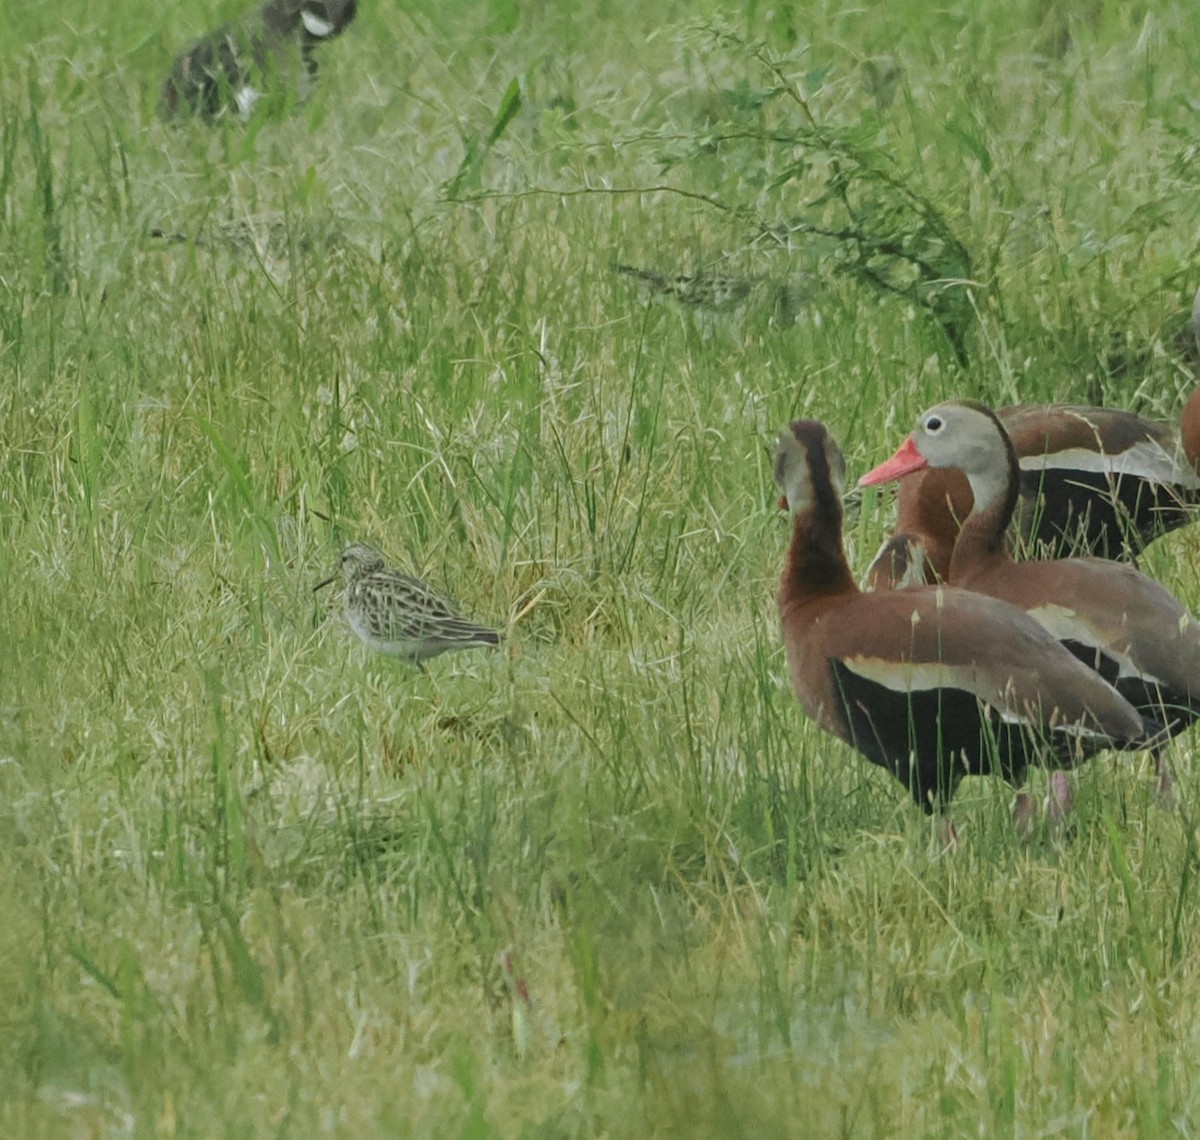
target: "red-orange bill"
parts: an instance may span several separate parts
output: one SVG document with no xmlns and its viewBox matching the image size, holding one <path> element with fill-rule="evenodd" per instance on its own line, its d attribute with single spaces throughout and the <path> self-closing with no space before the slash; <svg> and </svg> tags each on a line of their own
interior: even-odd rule
<svg viewBox="0 0 1200 1140">
<path fill-rule="evenodd" d="M 919 452 L 911 435 L 905 441 L 893 456 L 861 477 L 858 483 L 859 487 L 874 485 L 895 480 L 909 473 L 927 467 L 927 460 Z"/>
</svg>

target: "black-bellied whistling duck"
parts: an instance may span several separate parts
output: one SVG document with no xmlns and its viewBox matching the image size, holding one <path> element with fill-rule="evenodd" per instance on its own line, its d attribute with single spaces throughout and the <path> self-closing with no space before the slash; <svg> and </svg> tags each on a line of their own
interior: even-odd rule
<svg viewBox="0 0 1200 1140">
<path fill-rule="evenodd" d="M 859 480 L 864 486 L 886 481 L 926 467 L 959 470 L 969 482 L 973 504 L 953 548 L 948 575 L 950 585 L 998 598 L 1024 610 L 1083 661 L 1097 670 L 1150 722 L 1157 722 L 1170 736 L 1182 731 L 1200 715 L 1200 626 L 1165 588 L 1130 566 L 1092 558 L 1075 558 L 1014 563 L 1004 539 L 1017 501 L 1019 470 L 1014 448 L 997 416 L 983 405 L 953 401 L 936 406 L 919 417 L 915 429 L 894 456 Z M 1165 796 L 1170 781 L 1157 746 L 1160 787 Z"/>
<path fill-rule="evenodd" d="M 943 806 L 965 774 L 995 774 L 1017 783 L 1032 762 L 1064 768 L 1102 748 L 1135 746 L 1145 735 L 1144 721 L 1117 692 L 1063 648 L 1034 621 L 1015 608 L 978 594 L 938 587 L 864 595 L 854 583 L 842 546 L 843 456 L 823 425 L 815 421 L 796 421 L 780 434 L 773 475 L 791 512 L 792 535 L 779 590 L 782 631 L 793 684 L 801 705 L 823 727 L 896 776 L 926 813 Z"/>
<path fill-rule="evenodd" d="M 1101 558 L 1135 559 L 1150 541 L 1193 520 L 1200 508 L 1200 392 L 1198 388 L 1184 405 L 1179 431 L 1131 412 L 1102 408 L 1062 405 L 1012 406 L 994 412 L 1010 437 L 1019 465 L 1019 494 L 1014 514 L 1018 548 L 1040 556 L 1094 555 Z M 925 468 L 898 479 L 896 534 L 880 550 L 865 577 L 870 589 L 897 588 L 946 580 L 953 541 L 972 505 L 969 485 L 957 470 Z"/>
<path fill-rule="evenodd" d="M 1071 405 L 1019 405 L 996 410 L 1010 437 L 1020 465 L 1020 495 L 1016 509 L 1016 532 L 1025 550 L 1059 557 L 1073 554 L 1135 559 L 1151 540 L 1190 522 L 1200 511 L 1200 391 L 1197 387 L 1183 406 L 1178 429 L 1128 411 Z M 969 486 L 957 471 L 924 469 L 899 479 L 896 533 L 879 551 L 865 578 L 869 589 L 895 588 L 946 580 L 954 537 L 971 507 Z M 1192 332 L 1200 351 L 1200 288 L 1192 305 Z"/>
<path fill-rule="evenodd" d="M 1200 500 L 1200 478 L 1193 458 L 1200 455 L 1200 405 L 1181 419 L 1181 430 L 1125 410 L 1064 405 L 1030 405 L 999 409 L 996 414 L 1010 436 L 1020 467 L 1020 496 L 1016 514 L 1017 534 L 1028 544 L 1054 555 L 1091 554 L 1106 558 L 1136 558 L 1150 541 L 1193 520 Z M 1195 394 L 1184 409 L 1194 406 Z"/>
<path fill-rule="evenodd" d="M 1123 410 L 1065 405 L 1035 405 L 1000 408 L 996 414 L 1010 436 L 1020 464 L 1020 500 L 1016 511 L 1017 533 L 1028 543 L 1056 556 L 1089 554 L 1113 559 L 1136 558 L 1150 541 L 1195 519 L 1200 501 L 1200 389 L 1195 390 L 1184 405 L 1178 428 Z M 1192 308 L 1192 332 L 1200 348 L 1200 293 L 1198 289 Z"/>
</svg>

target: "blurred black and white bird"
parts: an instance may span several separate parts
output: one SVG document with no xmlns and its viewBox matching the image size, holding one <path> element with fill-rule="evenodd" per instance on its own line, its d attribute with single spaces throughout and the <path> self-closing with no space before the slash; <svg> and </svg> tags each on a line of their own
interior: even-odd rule
<svg viewBox="0 0 1200 1140">
<path fill-rule="evenodd" d="M 175 61 L 162 90 L 161 111 L 168 118 L 191 114 L 210 121 L 230 112 L 247 119 L 258 101 L 270 93 L 305 99 L 317 74 L 316 47 L 340 35 L 356 16 L 358 0 L 269 0 L 239 19 L 226 23 L 188 48 Z"/>
<path fill-rule="evenodd" d="M 388 567 L 382 554 L 370 546 L 355 543 L 342 552 L 340 564 L 344 585 L 344 605 L 347 622 L 358 637 L 372 650 L 399 657 L 420 668 L 424 661 L 449 651 L 482 646 L 498 646 L 500 633 L 462 617 L 450 603 L 434 594 L 424 582 Z M 336 574 L 315 586 L 314 592 L 335 580 Z"/>
</svg>

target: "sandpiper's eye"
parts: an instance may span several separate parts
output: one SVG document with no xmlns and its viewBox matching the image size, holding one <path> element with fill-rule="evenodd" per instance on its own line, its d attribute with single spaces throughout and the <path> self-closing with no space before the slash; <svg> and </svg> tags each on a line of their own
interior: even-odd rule
<svg viewBox="0 0 1200 1140">
<path fill-rule="evenodd" d="M 930 434 L 936 434 L 940 432 L 944 426 L 944 422 L 940 416 L 932 415 L 925 420 L 924 429 Z"/>
</svg>

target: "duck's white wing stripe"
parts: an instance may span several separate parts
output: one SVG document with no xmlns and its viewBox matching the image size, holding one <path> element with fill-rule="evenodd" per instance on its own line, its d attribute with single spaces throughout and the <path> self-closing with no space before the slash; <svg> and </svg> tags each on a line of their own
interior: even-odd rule
<svg viewBox="0 0 1200 1140">
<path fill-rule="evenodd" d="M 1154 482 L 1179 484 L 1189 488 L 1200 488 L 1200 479 L 1180 457 L 1153 441 L 1141 441 L 1119 454 L 1106 454 L 1088 448 L 1072 448 L 1050 453 L 1021 457 L 1019 463 L 1022 471 L 1063 470 L 1118 476 L 1130 476 Z"/>
<path fill-rule="evenodd" d="M 894 661 L 863 657 L 842 659 L 843 668 L 895 692 L 905 693 L 945 688 L 972 692 L 1006 724 L 1033 725 L 1031 717 L 1012 706 L 1016 695 L 1007 691 L 1001 698 L 1009 702 L 1005 708 L 982 695 L 981 690 L 985 684 L 973 669 L 939 663 L 899 663 Z M 1049 719 L 1038 718 L 1043 729 L 1048 727 L 1058 732 L 1082 738 L 1108 739 L 1108 735 L 1093 725 L 1085 723 L 1067 723 L 1057 712 L 1046 710 Z"/>
<path fill-rule="evenodd" d="M 1109 643 L 1103 635 L 1093 629 L 1083 617 L 1068 607 L 1048 603 L 1026 611 L 1059 642 L 1071 641 L 1097 650 L 1116 664 L 1118 668 L 1118 677 L 1129 677 L 1143 679 L 1153 684 L 1162 685 L 1162 680 L 1135 665 L 1130 655 Z"/>
</svg>

